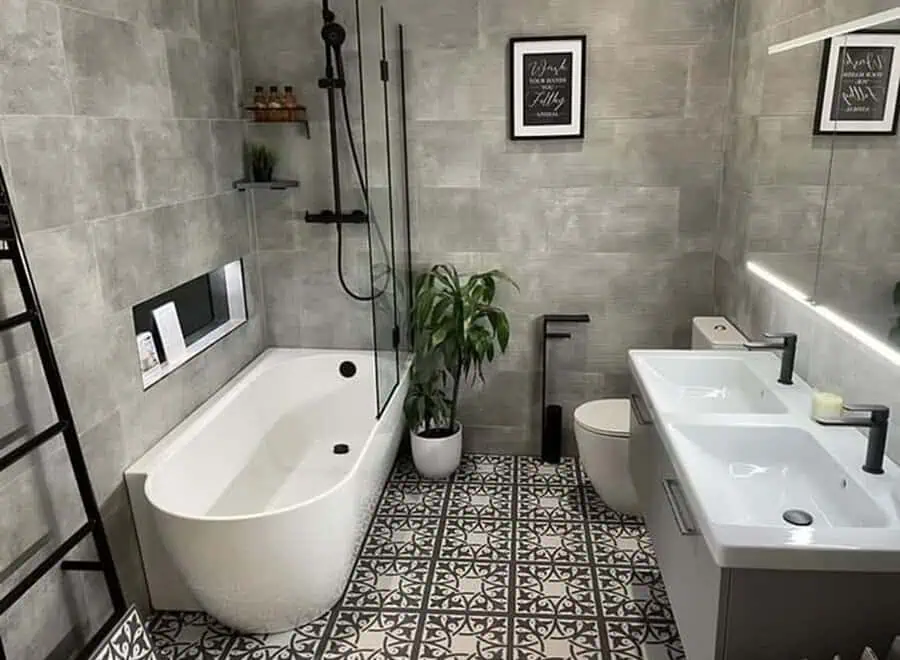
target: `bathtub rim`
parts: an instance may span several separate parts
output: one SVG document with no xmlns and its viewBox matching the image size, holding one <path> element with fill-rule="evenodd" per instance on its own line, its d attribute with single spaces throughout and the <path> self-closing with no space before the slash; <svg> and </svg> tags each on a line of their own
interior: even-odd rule
<svg viewBox="0 0 900 660">
<path fill-rule="evenodd" d="M 333 486 L 311 498 L 277 509 L 258 513 L 227 516 L 203 516 L 184 514 L 159 505 L 151 495 L 151 486 L 160 470 L 192 441 L 208 420 L 216 416 L 244 390 L 265 372 L 288 360 L 319 355 L 347 356 L 378 359 L 371 350 L 358 350 L 290 348 L 268 348 L 227 382 L 211 397 L 165 435 L 152 447 L 126 469 L 124 474 L 137 473 L 145 475 L 144 496 L 154 511 L 182 520 L 194 522 L 247 522 L 285 514 L 322 500 L 341 489 L 355 476 L 365 454 L 371 446 L 370 439 L 388 408 L 393 405 L 402 405 L 395 401 L 395 393 L 402 391 L 401 385 L 408 381 L 411 361 L 404 358 L 403 371 L 380 416 L 377 413 L 377 392 L 372 392 L 373 402 L 372 426 L 364 447 L 345 476 Z"/>
</svg>

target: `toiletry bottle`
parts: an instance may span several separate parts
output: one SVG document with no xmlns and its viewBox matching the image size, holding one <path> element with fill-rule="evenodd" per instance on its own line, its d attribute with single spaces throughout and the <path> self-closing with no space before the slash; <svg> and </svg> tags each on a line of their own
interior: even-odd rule
<svg viewBox="0 0 900 660">
<path fill-rule="evenodd" d="M 287 112 L 286 121 L 297 121 L 298 117 L 298 103 L 293 86 L 285 86 L 284 102 Z"/>
<path fill-rule="evenodd" d="M 273 85 L 274 86 L 270 86 L 268 102 L 269 110 L 269 121 L 282 121 L 281 111 L 283 104 L 283 96 L 279 91 L 278 87 Z"/>
<path fill-rule="evenodd" d="M 254 90 L 253 102 L 252 106 L 253 110 L 253 117 L 254 121 L 262 121 L 264 118 L 264 111 L 267 105 L 267 99 L 264 88 L 263 86 L 256 86 Z"/>
</svg>

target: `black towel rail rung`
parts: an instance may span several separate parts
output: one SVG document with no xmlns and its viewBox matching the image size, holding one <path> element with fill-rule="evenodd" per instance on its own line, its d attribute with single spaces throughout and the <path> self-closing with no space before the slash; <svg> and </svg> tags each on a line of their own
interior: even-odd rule
<svg viewBox="0 0 900 660">
<path fill-rule="evenodd" d="M 0 320 L 0 332 L 4 331 L 23 325 L 30 323 L 35 319 L 34 313 L 30 311 L 26 311 L 7 318 Z"/>
<path fill-rule="evenodd" d="M 0 600 L 0 617 L 8 610 L 35 584 L 48 573 L 77 545 L 92 533 L 95 521 L 88 521 L 60 544 L 53 552 L 31 571 Z"/>
<path fill-rule="evenodd" d="M 19 460 L 51 439 L 60 434 L 66 429 L 66 422 L 59 421 L 18 446 L 4 454 L 0 458 L 0 471 L 4 470 Z"/>
</svg>

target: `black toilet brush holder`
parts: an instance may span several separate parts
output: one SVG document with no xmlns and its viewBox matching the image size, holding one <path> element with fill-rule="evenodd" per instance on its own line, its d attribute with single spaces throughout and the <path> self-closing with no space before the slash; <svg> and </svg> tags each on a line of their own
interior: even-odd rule
<svg viewBox="0 0 900 660">
<path fill-rule="evenodd" d="M 544 426 L 542 436 L 542 461 L 549 463 L 557 464 L 561 462 L 562 449 L 562 406 L 554 404 L 546 406 L 544 412 Z"/>
<path fill-rule="evenodd" d="M 571 339 L 571 332 L 551 332 L 548 328 L 549 324 L 554 322 L 567 323 L 590 323 L 590 317 L 586 314 L 550 314 L 542 316 L 541 353 L 542 366 L 541 381 L 541 410 L 542 414 L 541 431 L 541 455 L 544 462 L 555 464 L 560 463 L 562 455 L 562 405 L 547 405 L 547 339 Z"/>
</svg>

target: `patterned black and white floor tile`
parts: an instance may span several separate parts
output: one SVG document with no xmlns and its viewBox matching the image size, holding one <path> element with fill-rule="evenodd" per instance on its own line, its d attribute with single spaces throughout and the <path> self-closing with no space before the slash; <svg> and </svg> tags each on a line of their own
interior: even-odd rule
<svg viewBox="0 0 900 660">
<path fill-rule="evenodd" d="M 306 626 L 278 635 L 239 635 L 201 614 L 159 613 L 148 628 L 161 660 L 182 658 L 268 660 L 681 660 L 685 657 L 649 537 L 640 518 L 614 512 L 600 501 L 577 462 L 567 458 L 559 465 L 547 465 L 532 457 L 465 455 L 457 473 L 446 482 L 421 479 L 408 457 L 400 457 L 385 489 L 345 593 L 334 609 Z"/>
</svg>

